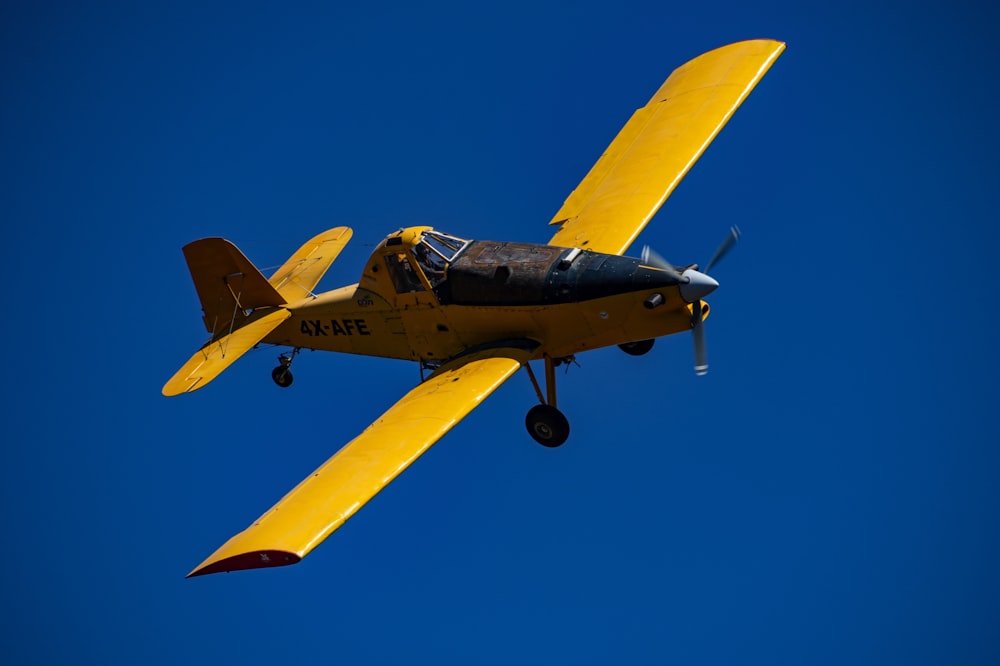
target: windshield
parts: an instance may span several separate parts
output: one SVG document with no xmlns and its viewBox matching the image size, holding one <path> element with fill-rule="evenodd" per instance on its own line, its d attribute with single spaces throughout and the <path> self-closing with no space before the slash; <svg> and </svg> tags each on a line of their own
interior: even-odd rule
<svg viewBox="0 0 1000 666">
<path fill-rule="evenodd" d="M 423 234 L 420 242 L 414 248 L 414 255 L 432 286 L 436 286 L 444 279 L 446 267 L 472 242 L 435 231 L 428 231 Z"/>
<path fill-rule="evenodd" d="M 446 263 L 452 262 L 455 258 L 471 241 L 469 241 L 435 231 L 428 231 L 423 234 L 422 239 L 419 245 L 427 249 Z"/>
</svg>

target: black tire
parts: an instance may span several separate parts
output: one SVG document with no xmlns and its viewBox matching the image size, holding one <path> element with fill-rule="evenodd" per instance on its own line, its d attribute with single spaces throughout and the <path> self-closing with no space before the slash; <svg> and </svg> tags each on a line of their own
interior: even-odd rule
<svg viewBox="0 0 1000 666">
<path fill-rule="evenodd" d="M 278 366 L 272 370 L 272 379 L 279 387 L 288 388 L 293 383 L 293 376 L 289 369 L 283 366 Z"/>
<path fill-rule="evenodd" d="M 640 356 L 649 352 L 652 348 L 654 344 L 654 340 L 652 339 L 644 340 L 618 345 L 621 350 L 630 355 L 635 356 Z"/>
<path fill-rule="evenodd" d="M 527 414 L 525 421 L 528 432 L 534 440 L 543 446 L 550 448 L 554 448 L 563 444 L 569 436 L 570 428 L 568 421 L 564 415 L 556 408 L 548 405 L 540 404 L 531 408 Z"/>
</svg>

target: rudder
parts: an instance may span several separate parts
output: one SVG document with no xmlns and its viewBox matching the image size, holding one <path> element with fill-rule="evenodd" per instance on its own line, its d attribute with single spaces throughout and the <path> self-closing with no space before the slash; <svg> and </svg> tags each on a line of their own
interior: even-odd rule
<svg viewBox="0 0 1000 666">
<path fill-rule="evenodd" d="M 242 252 L 233 243 L 221 238 L 207 238 L 188 243 L 183 250 L 202 308 L 205 327 L 214 337 L 228 333 L 240 326 L 242 321 L 251 311 L 260 308 L 285 305 L 286 300 Z"/>
</svg>

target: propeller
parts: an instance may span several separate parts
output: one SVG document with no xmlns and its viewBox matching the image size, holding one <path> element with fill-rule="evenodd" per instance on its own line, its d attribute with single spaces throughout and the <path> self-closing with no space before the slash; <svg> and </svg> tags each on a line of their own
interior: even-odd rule
<svg viewBox="0 0 1000 666">
<path fill-rule="evenodd" d="M 683 281 L 683 276 L 677 269 L 664 258 L 653 250 L 649 245 L 644 245 L 641 255 L 641 261 L 645 265 L 660 269 L 672 274 L 678 281 Z"/>
<path fill-rule="evenodd" d="M 701 376 L 708 372 L 707 349 L 704 328 L 704 306 L 700 297 L 693 305 L 693 320 L 692 335 L 694 351 L 694 368 L 696 375 Z M 737 226 L 733 225 L 708 262 L 705 269 L 706 274 L 729 252 L 739 239 L 741 234 Z"/>
<path fill-rule="evenodd" d="M 641 259 L 644 264 L 669 272 L 678 279 L 682 297 L 692 305 L 692 336 L 694 351 L 694 367 L 696 374 L 700 376 L 706 374 L 708 369 L 707 350 L 704 328 L 704 306 L 702 298 L 712 292 L 719 284 L 708 275 L 709 271 L 724 258 L 740 238 L 740 231 L 734 224 L 718 247 L 707 264 L 704 272 L 697 271 L 697 267 L 687 269 L 681 272 L 648 246 L 643 247 Z"/>
<path fill-rule="evenodd" d="M 694 304 L 692 336 L 694 351 L 694 368 L 696 375 L 701 376 L 707 373 L 708 368 L 707 353 L 703 321 L 703 302 L 699 300 Z"/>
<path fill-rule="evenodd" d="M 739 239 L 741 235 L 738 227 L 734 225 L 730 228 L 729 233 L 716 250 L 706 266 L 705 273 L 709 273 L 714 266 L 726 255 Z"/>
</svg>

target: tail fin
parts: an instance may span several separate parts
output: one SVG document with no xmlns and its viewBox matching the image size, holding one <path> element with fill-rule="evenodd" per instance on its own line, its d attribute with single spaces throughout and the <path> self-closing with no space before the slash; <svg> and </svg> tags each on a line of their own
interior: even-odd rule
<svg viewBox="0 0 1000 666">
<path fill-rule="evenodd" d="M 284 305 L 286 300 L 237 247 L 227 240 L 220 238 L 206 238 L 188 244 L 183 249 L 194 284 L 203 309 L 205 327 L 213 337 L 226 334 L 240 326 L 250 311 L 258 308 Z"/>
</svg>

